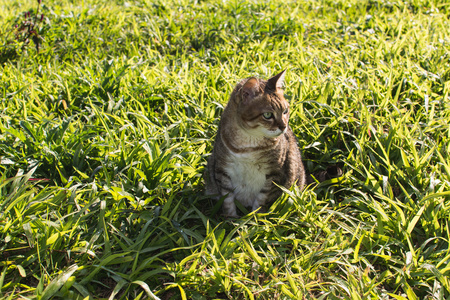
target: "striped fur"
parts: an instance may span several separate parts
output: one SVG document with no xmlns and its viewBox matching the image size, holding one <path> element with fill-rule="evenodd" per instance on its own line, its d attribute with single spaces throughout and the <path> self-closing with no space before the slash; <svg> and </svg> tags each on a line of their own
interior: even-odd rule
<svg viewBox="0 0 450 300">
<path fill-rule="evenodd" d="M 222 115 L 212 154 L 209 158 L 207 169 L 208 173 L 206 187 L 206 193 L 218 198 L 225 197 L 223 211 L 226 216 L 237 217 L 235 200 L 254 210 L 276 199 L 281 195 L 281 190 L 272 183 L 290 188 L 295 183 L 302 188 L 305 184 L 305 173 L 296 139 L 288 124 L 289 116 L 289 103 L 284 99 L 282 87 L 285 71 L 266 81 L 252 77 L 239 82 L 233 91 L 229 101 Z"/>
</svg>

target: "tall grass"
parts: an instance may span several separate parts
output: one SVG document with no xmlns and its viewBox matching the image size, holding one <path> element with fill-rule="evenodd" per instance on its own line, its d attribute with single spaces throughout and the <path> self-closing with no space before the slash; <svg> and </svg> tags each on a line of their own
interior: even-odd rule
<svg viewBox="0 0 450 300">
<path fill-rule="evenodd" d="M 37 299 L 445 299 L 450 297 L 449 267 L 450 169 L 450 102 L 449 5 L 440 1 L 328 0 L 294 1 L 118 1 L 86 0 L 81 2 L 44 0 L 39 8 L 45 17 L 39 28 L 42 39 L 39 52 L 14 38 L 14 27 L 26 12 L 36 8 L 36 2 L 0 1 L 0 98 L 0 151 L 1 165 L 0 202 L 0 297 Z M 222 218 L 219 204 L 204 196 L 202 175 L 223 108 L 237 80 L 251 76 L 268 77 L 287 67 L 286 94 L 291 102 L 291 126 L 298 137 L 309 173 L 339 165 L 345 175 L 302 190 L 287 189 L 266 214 L 248 214 L 234 221 Z"/>
</svg>

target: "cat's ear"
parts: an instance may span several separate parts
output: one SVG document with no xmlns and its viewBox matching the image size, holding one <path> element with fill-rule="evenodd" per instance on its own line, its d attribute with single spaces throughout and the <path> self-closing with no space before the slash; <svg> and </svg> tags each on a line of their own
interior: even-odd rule
<svg viewBox="0 0 450 300">
<path fill-rule="evenodd" d="M 275 90 L 279 88 L 281 89 L 283 86 L 286 70 L 283 70 L 283 71 L 269 79 L 266 86 L 268 89 Z"/>
<path fill-rule="evenodd" d="M 259 80 L 253 77 L 249 79 L 248 79 L 246 83 L 243 86 L 241 90 L 242 102 L 247 102 L 252 99 L 256 96 L 258 95 L 260 88 L 259 84 Z"/>
</svg>

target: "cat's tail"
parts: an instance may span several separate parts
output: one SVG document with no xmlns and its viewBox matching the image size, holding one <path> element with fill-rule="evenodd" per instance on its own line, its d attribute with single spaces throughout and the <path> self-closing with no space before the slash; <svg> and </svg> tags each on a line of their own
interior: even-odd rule
<svg viewBox="0 0 450 300">
<path fill-rule="evenodd" d="M 318 183 L 334 178 L 342 177 L 343 173 L 342 169 L 337 166 L 330 166 L 325 170 L 315 172 L 306 176 L 306 185 L 314 184 L 315 183 L 320 182 Z"/>
</svg>

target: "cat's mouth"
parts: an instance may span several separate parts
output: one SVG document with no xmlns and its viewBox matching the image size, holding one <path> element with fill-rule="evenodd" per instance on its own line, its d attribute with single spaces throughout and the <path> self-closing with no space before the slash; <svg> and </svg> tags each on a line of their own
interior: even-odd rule
<svg viewBox="0 0 450 300">
<path fill-rule="evenodd" d="M 266 133 L 266 137 L 271 138 L 275 138 L 285 133 L 287 129 L 286 127 L 284 130 L 279 129 L 273 130 L 267 130 Z"/>
</svg>

